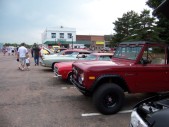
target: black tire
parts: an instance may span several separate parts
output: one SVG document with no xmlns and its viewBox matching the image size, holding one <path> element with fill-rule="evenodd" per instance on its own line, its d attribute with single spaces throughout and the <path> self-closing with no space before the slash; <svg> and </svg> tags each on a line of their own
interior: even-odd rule
<svg viewBox="0 0 169 127">
<path fill-rule="evenodd" d="M 121 87 L 120 87 L 117 85 L 113 83 L 106 83 L 108 84 L 104 84 L 95 91 L 93 95 L 93 100 L 94 104 L 96 107 L 101 113 L 106 115 L 113 114 L 117 113 L 122 107 L 124 103 L 124 99 L 125 97 L 124 92 Z"/>
<path fill-rule="evenodd" d="M 86 97 L 91 97 L 91 94 L 82 92 L 82 94 Z"/>
<path fill-rule="evenodd" d="M 53 63 L 52 66 L 52 70 L 54 73 L 54 67 L 55 63 Z"/>
<path fill-rule="evenodd" d="M 67 80 L 69 84 L 73 85 L 70 79 L 71 79 L 72 73 L 72 72 L 68 74 Z"/>
</svg>

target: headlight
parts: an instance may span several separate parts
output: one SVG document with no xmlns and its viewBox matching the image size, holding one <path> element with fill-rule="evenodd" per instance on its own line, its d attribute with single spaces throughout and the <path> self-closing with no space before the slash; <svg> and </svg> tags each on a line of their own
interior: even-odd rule
<svg viewBox="0 0 169 127">
<path fill-rule="evenodd" d="M 131 115 L 131 119 L 130 124 L 131 127 L 148 127 L 148 126 L 142 119 L 136 111 L 133 111 Z"/>
<path fill-rule="evenodd" d="M 81 75 L 80 73 L 81 80 L 84 81 L 84 73 L 82 73 Z"/>
<path fill-rule="evenodd" d="M 79 76 L 78 80 L 81 85 L 84 80 L 84 73 L 81 73 Z"/>
</svg>

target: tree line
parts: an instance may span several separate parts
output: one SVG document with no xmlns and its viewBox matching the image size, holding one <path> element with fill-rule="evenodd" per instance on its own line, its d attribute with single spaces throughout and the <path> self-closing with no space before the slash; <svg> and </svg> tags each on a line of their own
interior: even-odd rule
<svg viewBox="0 0 169 127">
<path fill-rule="evenodd" d="M 163 42 L 168 43 L 169 41 L 169 21 L 164 15 L 160 14 L 159 14 L 155 16 L 154 15 L 150 16 L 150 10 L 147 10 L 145 9 L 139 14 L 133 11 L 132 10 L 128 12 L 123 14 L 122 17 L 113 22 L 114 28 L 112 29 L 116 32 L 112 35 L 111 41 L 113 45 L 114 44 L 125 41 L 144 41 Z M 164 1 L 162 0 L 148 0 L 146 3 L 148 6 L 154 10 L 155 9 Z"/>
</svg>

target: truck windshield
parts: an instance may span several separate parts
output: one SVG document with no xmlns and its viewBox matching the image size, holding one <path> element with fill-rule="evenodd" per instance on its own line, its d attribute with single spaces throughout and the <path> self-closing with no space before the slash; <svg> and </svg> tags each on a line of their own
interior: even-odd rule
<svg viewBox="0 0 169 127">
<path fill-rule="evenodd" d="M 115 55 L 114 53 L 114 57 L 119 58 L 132 60 L 136 60 L 137 57 L 141 50 L 142 46 L 119 46 L 116 50 Z"/>
</svg>

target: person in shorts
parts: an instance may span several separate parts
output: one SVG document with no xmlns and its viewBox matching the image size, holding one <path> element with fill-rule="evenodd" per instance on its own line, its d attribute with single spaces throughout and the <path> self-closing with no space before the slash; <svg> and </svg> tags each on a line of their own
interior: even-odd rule
<svg viewBox="0 0 169 127">
<path fill-rule="evenodd" d="M 30 70 L 30 61 L 28 53 L 26 56 L 26 62 L 25 60 L 26 66 L 26 70 Z"/>
<path fill-rule="evenodd" d="M 26 47 L 25 48 L 25 43 L 22 43 L 20 47 L 18 49 L 18 56 L 17 54 L 20 64 L 19 69 L 22 70 L 24 70 L 25 66 L 26 58 L 27 53 L 28 55 L 28 51 Z"/>
</svg>

